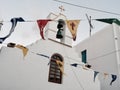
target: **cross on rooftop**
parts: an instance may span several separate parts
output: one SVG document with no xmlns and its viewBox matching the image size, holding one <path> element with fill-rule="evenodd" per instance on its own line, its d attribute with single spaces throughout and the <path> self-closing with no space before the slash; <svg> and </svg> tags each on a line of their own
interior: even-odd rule
<svg viewBox="0 0 120 90">
<path fill-rule="evenodd" d="M 61 12 L 64 11 L 65 11 L 65 10 L 63 6 L 60 6 L 59 8 Z"/>
</svg>

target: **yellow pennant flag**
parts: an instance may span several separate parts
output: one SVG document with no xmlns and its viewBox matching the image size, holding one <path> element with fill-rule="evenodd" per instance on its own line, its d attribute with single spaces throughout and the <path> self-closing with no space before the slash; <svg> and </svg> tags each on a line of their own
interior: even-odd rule
<svg viewBox="0 0 120 90">
<path fill-rule="evenodd" d="M 104 80 L 109 74 L 108 73 L 104 73 Z"/>
<path fill-rule="evenodd" d="M 63 63 L 64 64 L 62 61 L 56 60 L 56 62 L 61 72 L 64 73 Z"/>
<path fill-rule="evenodd" d="M 23 53 L 23 54 L 25 57 L 28 51 L 28 48 L 27 48 L 23 46 L 18 44 L 19 45 L 16 45 L 17 48 L 22 49 Z"/>
<path fill-rule="evenodd" d="M 77 30 L 80 20 L 66 20 L 68 28 L 70 31 L 73 37 L 74 42 L 76 40 L 76 36 Z"/>
</svg>

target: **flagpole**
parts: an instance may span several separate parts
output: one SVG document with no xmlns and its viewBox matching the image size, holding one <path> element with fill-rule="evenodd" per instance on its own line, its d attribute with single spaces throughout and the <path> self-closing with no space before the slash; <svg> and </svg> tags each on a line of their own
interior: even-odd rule
<svg viewBox="0 0 120 90">
<path fill-rule="evenodd" d="M 89 35 L 91 38 L 91 15 L 89 20 L 90 24 L 89 22 L 90 25 L 90 31 Z"/>
<path fill-rule="evenodd" d="M 91 30 L 93 27 L 91 23 L 91 17 L 92 16 L 88 17 L 87 13 L 86 16 L 89 24 L 90 30 L 89 31 L 89 35 L 91 38 L 91 34 L 92 30 Z"/>
</svg>

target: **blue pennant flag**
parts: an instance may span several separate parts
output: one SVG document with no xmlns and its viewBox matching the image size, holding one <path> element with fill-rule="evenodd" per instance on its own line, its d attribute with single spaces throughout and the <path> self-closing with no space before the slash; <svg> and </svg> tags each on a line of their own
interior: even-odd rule
<svg viewBox="0 0 120 90">
<path fill-rule="evenodd" d="M 117 75 L 111 75 L 112 77 L 112 82 L 111 80 L 110 84 L 111 86 L 113 82 L 117 79 Z"/>
<path fill-rule="evenodd" d="M 97 75 L 99 72 L 95 71 L 94 72 L 94 81 L 95 83 L 95 79 Z"/>
<path fill-rule="evenodd" d="M 17 24 L 17 22 L 24 22 L 24 19 L 21 17 L 17 18 L 12 18 L 11 21 L 12 25 L 11 29 L 9 33 L 9 37 L 13 31 L 14 33 L 14 30 Z"/>
<path fill-rule="evenodd" d="M 49 56 L 43 54 L 35 53 L 38 55 L 45 57 L 49 59 Z"/>
<path fill-rule="evenodd" d="M 17 24 L 17 22 L 24 22 L 24 19 L 21 17 L 17 18 L 12 18 L 11 20 L 12 26 L 9 32 L 9 34 L 4 37 L 1 37 L 0 39 L 0 43 L 3 43 L 4 40 L 9 37 L 12 33 L 13 31 L 14 33 L 14 30 Z"/>
<path fill-rule="evenodd" d="M 76 63 L 72 64 L 70 65 L 76 67 L 77 67 L 78 64 Z"/>
</svg>

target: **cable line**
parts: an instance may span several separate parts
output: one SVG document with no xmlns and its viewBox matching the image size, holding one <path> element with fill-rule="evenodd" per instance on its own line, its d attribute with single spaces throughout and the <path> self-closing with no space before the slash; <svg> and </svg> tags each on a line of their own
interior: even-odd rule
<svg viewBox="0 0 120 90">
<path fill-rule="evenodd" d="M 54 1 L 66 4 L 73 6 L 82 8 L 91 10 L 99 12 L 111 14 L 120 16 L 120 14 L 118 13 L 111 12 L 98 9 L 92 8 L 87 7 L 83 6 L 70 3 L 58 0 L 54 0 Z"/>
<path fill-rule="evenodd" d="M 113 54 L 117 52 L 120 52 L 120 50 L 117 50 L 110 52 L 96 57 L 89 59 L 87 60 L 93 61 L 99 58 L 100 58 L 107 56 L 111 54 Z M 101 59 L 101 60 L 102 60 L 103 59 Z"/>
<path fill-rule="evenodd" d="M 83 90 L 84 90 L 84 88 L 77 75 L 71 66 L 71 69 L 76 79 L 76 80 L 81 88 Z M 63 44 L 63 51 L 65 54 L 65 55 L 69 56 L 68 55 L 65 49 L 65 46 Z M 71 63 L 68 57 L 69 65 L 71 64 Z"/>
</svg>

